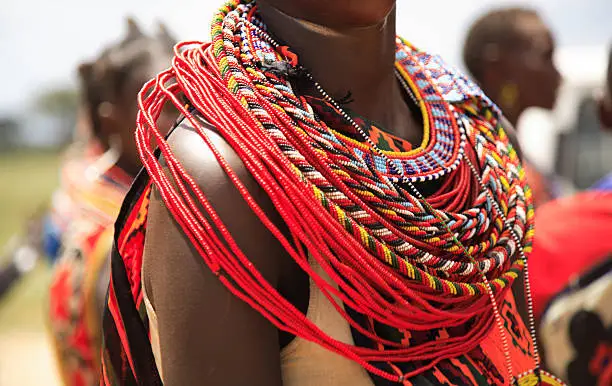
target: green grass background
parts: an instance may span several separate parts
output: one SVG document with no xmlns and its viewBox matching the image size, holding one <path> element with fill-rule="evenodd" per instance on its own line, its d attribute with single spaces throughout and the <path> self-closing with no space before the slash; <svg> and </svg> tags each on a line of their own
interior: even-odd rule
<svg viewBox="0 0 612 386">
<path fill-rule="evenodd" d="M 5 342 L 0 347 L 0 386 L 18 385 L 22 386 L 40 384 L 55 385 L 54 368 L 46 341 L 46 321 L 44 317 L 50 276 L 50 267 L 46 261 L 41 261 L 37 267 L 18 282 L 0 301 L 0 342 Z M 0 251 L 12 236 L 25 230 L 25 222 L 36 211 L 48 206 L 52 191 L 57 187 L 60 156 L 59 152 L 39 151 L 0 152 Z"/>
</svg>

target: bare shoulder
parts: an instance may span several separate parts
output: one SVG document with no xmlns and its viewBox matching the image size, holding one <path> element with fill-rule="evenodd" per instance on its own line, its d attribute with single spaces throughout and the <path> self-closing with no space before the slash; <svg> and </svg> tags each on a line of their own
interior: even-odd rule
<svg viewBox="0 0 612 386">
<path fill-rule="evenodd" d="M 280 385 L 279 343 L 277 330 L 258 313 L 231 293 L 208 267 L 201 256 L 192 245 L 165 205 L 158 192 L 154 189 L 150 204 L 143 267 L 144 286 L 156 312 L 158 321 L 164 385 L 198 384 L 203 382 L 222 386 L 238 384 L 265 385 Z M 273 257 L 274 239 L 253 213 L 217 161 L 212 151 L 192 126 L 185 121 L 174 130 L 168 141 L 175 156 L 195 180 L 233 236 L 237 244 L 270 283 L 275 286 L 279 273 L 278 263 Z M 211 125 L 201 120 L 207 135 L 255 197 L 261 197 L 263 192 L 249 175 L 239 157 Z"/>
<path fill-rule="evenodd" d="M 184 119 L 168 138 L 168 142 L 174 154 L 192 177 L 206 190 L 211 190 L 211 185 L 215 188 L 230 188 L 231 184 L 224 171 L 217 161 L 212 151 L 189 121 Z M 255 183 L 246 170 L 241 160 L 229 144 L 224 140 L 215 127 L 196 114 L 194 118 L 199 122 L 211 142 L 247 186 L 255 190 Z M 212 194 L 218 189 L 213 189 Z"/>
</svg>

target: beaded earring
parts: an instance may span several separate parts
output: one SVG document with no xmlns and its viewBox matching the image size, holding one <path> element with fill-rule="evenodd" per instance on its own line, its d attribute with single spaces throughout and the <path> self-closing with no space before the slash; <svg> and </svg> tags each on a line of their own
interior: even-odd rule
<svg viewBox="0 0 612 386">
<path fill-rule="evenodd" d="M 513 109 L 517 102 L 519 94 L 518 86 L 514 82 L 509 82 L 502 86 L 501 91 L 501 105 L 506 109 Z"/>
</svg>

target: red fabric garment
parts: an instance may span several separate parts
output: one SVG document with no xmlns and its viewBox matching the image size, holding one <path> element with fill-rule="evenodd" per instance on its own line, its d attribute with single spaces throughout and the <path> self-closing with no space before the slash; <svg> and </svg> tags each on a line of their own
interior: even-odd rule
<svg viewBox="0 0 612 386">
<path fill-rule="evenodd" d="M 529 267 L 536 319 L 540 317 L 551 298 L 565 287 L 572 278 L 583 273 L 602 259 L 612 253 L 612 192 L 583 192 L 571 197 L 555 200 L 541 206 L 536 212 L 536 229 L 532 252 L 529 261 Z"/>
</svg>

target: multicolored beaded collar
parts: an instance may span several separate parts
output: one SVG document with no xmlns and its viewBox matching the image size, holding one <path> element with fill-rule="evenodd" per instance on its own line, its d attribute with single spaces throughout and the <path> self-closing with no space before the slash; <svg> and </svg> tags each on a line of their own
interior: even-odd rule
<svg viewBox="0 0 612 386">
<path fill-rule="evenodd" d="M 413 182 L 439 179 L 457 168 L 465 151 L 466 139 L 463 123 L 452 105 L 469 99 L 480 100 L 481 108 L 497 110 L 475 85 L 451 69 L 447 69 L 439 58 L 420 51 L 399 37 L 396 42 L 398 60 L 396 66 L 400 81 L 406 82 L 421 108 L 425 128 L 421 147 L 407 152 L 385 152 L 383 157 L 368 144 L 347 136 L 330 127 L 316 115 L 311 106 L 304 110 L 297 106 L 289 106 L 291 113 L 306 122 L 317 122 L 317 125 L 306 125 L 304 134 L 313 139 L 312 146 L 336 154 L 347 155 L 340 162 L 353 164 L 352 170 L 362 168 L 373 171 L 381 181 L 400 182 L 404 177 Z M 469 277 L 479 270 L 469 262 L 443 259 L 425 252 L 387 231 L 384 243 L 376 245 L 377 253 L 384 256 L 387 263 L 409 277 L 423 279 L 432 289 L 461 294 L 484 294 L 490 288 L 484 283 L 473 284 L 452 282 L 444 279 L 448 274 Z M 254 8 L 246 6 L 240 12 L 243 16 L 237 23 L 252 23 L 251 27 L 241 28 L 241 58 L 252 65 L 264 67 L 287 60 L 297 62 L 297 58 L 289 58 L 292 54 L 262 38 L 259 31 L 265 31 L 265 26 L 256 18 L 250 18 Z M 486 274 L 502 265 L 516 252 L 513 245 L 507 251 L 493 253 L 480 263 Z M 466 219 L 458 218 L 452 221 L 455 230 L 467 222 L 471 226 L 486 226 L 484 213 L 471 212 Z M 522 265 L 518 262 L 493 283 L 501 291 L 517 277 Z M 283 98 L 282 93 L 293 94 L 294 90 L 281 83 L 275 84 L 274 88 L 259 83 L 256 76 L 253 83 L 270 94 Z M 435 231 L 428 240 L 453 253 L 460 253 L 450 238 L 442 243 Z M 475 253 L 486 250 L 496 243 L 496 236 L 492 236 L 476 245 L 470 246 L 468 251 Z M 367 234 L 383 226 L 367 218 L 360 217 L 359 222 L 368 229 Z M 393 209 L 399 212 L 412 210 L 419 201 L 410 199 Z M 238 77 L 244 75 L 237 73 L 237 78 L 228 82 L 235 93 L 244 90 Z M 235 64 L 229 63 L 221 71 L 222 75 L 233 73 Z M 385 158 L 389 158 L 400 171 L 393 171 L 393 166 L 386 162 Z M 389 200 L 393 192 L 384 190 L 385 199 Z M 351 218 L 342 217 L 341 222 L 352 222 Z M 336 193 L 321 196 L 323 200 Z M 435 165 L 430 160 L 437 160 L 442 161 Z M 385 190 L 384 182 L 377 188 Z M 324 187 L 332 192 L 332 185 Z M 419 262 L 414 266 L 408 261 Z M 278 135 L 271 130 L 272 137 Z M 448 212 L 445 216 L 456 216 Z"/>
<path fill-rule="evenodd" d="M 420 146 L 409 151 L 385 151 L 385 155 L 393 161 L 406 176 L 413 182 L 438 179 L 457 168 L 463 156 L 466 143 L 465 131 L 462 122 L 456 118 L 455 114 L 449 103 L 449 96 L 452 97 L 455 89 L 449 86 L 442 88 L 436 86 L 440 80 L 432 81 L 432 76 L 440 76 L 435 59 L 414 49 L 409 43 L 397 38 L 396 68 L 401 78 L 420 101 L 419 108 L 423 119 L 423 140 Z M 398 177 L 381 156 L 373 153 L 367 144 L 346 136 L 339 132 L 334 132 L 333 135 L 326 134 L 325 139 L 350 147 L 364 162 L 392 180 Z M 258 36 L 242 36 L 250 43 L 242 45 L 245 49 L 242 54 L 249 58 L 258 58 L 265 63 L 277 60 L 277 53 L 271 45 L 263 43 Z M 254 52 L 250 52 L 248 47 L 254 47 Z M 448 95 L 444 95 L 445 90 Z"/>
</svg>

